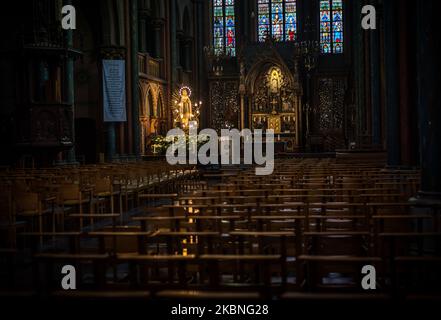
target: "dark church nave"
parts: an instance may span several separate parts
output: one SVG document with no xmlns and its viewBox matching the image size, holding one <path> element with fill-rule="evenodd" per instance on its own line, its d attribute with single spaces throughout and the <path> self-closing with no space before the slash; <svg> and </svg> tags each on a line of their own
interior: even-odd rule
<svg viewBox="0 0 441 320">
<path fill-rule="evenodd" d="M 28 0 L 11 2 L 0 12 L 0 120 L 2 152 L 0 158 L 0 299 L 25 304 L 123 305 L 126 301 L 159 313 L 158 318 L 212 318 L 207 306 L 211 303 L 235 305 L 233 316 L 252 315 L 270 319 L 285 317 L 290 308 L 325 311 L 352 303 L 364 310 L 397 305 L 417 306 L 441 300 L 441 164 L 440 46 L 434 0 Z"/>
</svg>

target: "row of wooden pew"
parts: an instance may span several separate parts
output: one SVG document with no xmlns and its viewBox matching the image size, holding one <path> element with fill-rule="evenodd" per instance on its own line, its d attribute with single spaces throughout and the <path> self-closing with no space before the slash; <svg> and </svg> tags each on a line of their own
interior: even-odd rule
<svg viewBox="0 0 441 320">
<path fill-rule="evenodd" d="M 41 169 L 18 169 L 4 168 L 0 173 L 0 227 L 5 244 L 1 247 L 14 248 L 16 244 L 15 234 L 20 231 L 45 232 L 55 232 L 65 230 L 71 220 L 80 221 L 85 213 L 98 220 L 103 219 L 123 218 L 123 213 L 139 206 L 140 201 L 139 194 L 147 193 L 175 192 L 181 188 L 191 186 L 199 181 L 198 173 L 194 167 L 186 166 L 175 167 L 163 162 L 151 162 L 139 162 L 119 164 L 107 164 L 83 166 L 67 166 Z"/>
<path fill-rule="evenodd" d="M 19 235 L 20 242 L 32 259 L 32 287 L 39 295 L 60 298 L 96 299 L 121 298 L 220 298 L 225 296 L 239 298 L 306 299 L 340 297 L 366 299 L 389 299 L 438 297 L 441 278 L 437 273 L 441 262 L 440 207 L 407 201 L 418 191 L 419 173 L 415 170 L 392 170 L 374 166 L 357 164 L 341 166 L 331 159 L 278 160 L 274 175 L 263 177 L 255 176 L 252 170 L 228 169 L 206 175 L 207 180 L 199 189 L 184 193 L 140 193 L 138 210 L 124 223 L 107 213 L 82 214 L 70 213 L 81 218 L 81 225 L 64 232 L 24 232 Z M 79 289 L 73 292 L 60 290 L 60 267 L 67 264 L 76 266 Z M 362 269 L 366 264 L 376 268 L 376 291 L 366 291 L 361 288 Z M 98 224 L 97 219 L 108 224 Z"/>
</svg>

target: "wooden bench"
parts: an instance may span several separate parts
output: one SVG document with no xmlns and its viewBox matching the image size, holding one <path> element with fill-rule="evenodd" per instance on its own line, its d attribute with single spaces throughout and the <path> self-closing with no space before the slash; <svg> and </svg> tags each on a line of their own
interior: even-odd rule
<svg viewBox="0 0 441 320">
<path fill-rule="evenodd" d="M 254 291 L 250 292 L 242 292 L 222 290 L 216 289 L 215 291 L 201 290 L 166 290 L 160 291 L 155 294 L 155 297 L 160 298 L 170 299 L 185 300 L 204 300 L 222 301 L 229 300 L 233 301 L 242 300 L 247 300 L 245 301 L 262 299 L 261 295 L 257 292 Z"/>
<path fill-rule="evenodd" d="M 57 253 L 40 253 L 33 256 L 36 261 L 37 269 L 34 273 L 34 281 L 40 290 L 43 289 L 59 287 L 59 283 L 54 283 L 54 273 L 61 274 L 61 268 L 57 271 L 53 270 L 55 265 L 63 265 L 68 264 L 76 267 L 77 275 L 76 277 L 77 281 L 77 287 L 81 288 L 84 284 L 82 280 L 82 274 L 80 266 L 82 264 L 88 264 L 93 266 L 94 283 L 97 288 L 101 288 L 105 286 L 106 282 L 105 266 L 110 257 L 108 254 L 79 254 Z M 39 275 L 38 267 L 42 262 L 45 266 L 43 269 L 45 274 L 46 286 L 43 286 Z"/>
<path fill-rule="evenodd" d="M 377 266 L 377 268 L 382 261 L 381 257 L 360 256 L 338 255 L 301 255 L 297 257 L 299 261 L 304 264 L 305 272 L 305 279 L 297 279 L 301 282 L 300 286 L 307 290 L 315 290 L 318 288 L 326 289 L 326 287 L 335 287 L 335 285 L 327 285 L 322 282 L 322 277 L 331 272 L 339 272 L 352 274 L 352 281 L 347 281 L 350 283 L 340 283 L 336 286 L 341 289 L 345 288 L 351 290 L 357 289 L 361 291 L 361 271 L 363 266 L 367 264 Z"/>
<path fill-rule="evenodd" d="M 105 220 L 109 220 L 114 227 L 117 223 L 117 218 L 121 218 L 121 214 L 112 214 L 108 213 L 108 214 L 104 213 L 92 214 L 88 213 L 90 214 L 69 214 L 66 219 L 70 219 L 79 220 L 79 230 L 81 231 L 84 227 L 84 221 L 89 221 L 91 227 L 92 226 L 93 227 L 96 220 L 100 221 Z"/>
<path fill-rule="evenodd" d="M 135 290 L 130 290 L 65 290 L 55 291 L 50 293 L 50 298 L 56 301 L 60 301 L 64 302 L 66 299 L 71 300 L 83 302 L 89 301 L 96 302 L 105 301 L 103 302 L 114 301 L 118 302 L 123 301 L 143 301 L 151 299 L 152 295 L 150 291 L 140 290 Z"/>
</svg>

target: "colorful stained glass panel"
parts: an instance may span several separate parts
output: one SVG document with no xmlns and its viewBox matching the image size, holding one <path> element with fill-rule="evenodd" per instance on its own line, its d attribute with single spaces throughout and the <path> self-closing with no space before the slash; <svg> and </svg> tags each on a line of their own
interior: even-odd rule
<svg viewBox="0 0 441 320">
<path fill-rule="evenodd" d="M 285 4 L 285 41 L 293 41 L 296 39 L 297 27 L 296 5 L 296 2 L 292 0 L 287 0 Z"/>
<path fill-rule="evenodd" d="M 320 0 L 320 45 L 322 54 L 335 53 L 343 53 L 343 31 L 344 27 L 343 20 L 343 0 Z"/>
<path fill-rule="evenodd" d="M 297 13 L 296 0 L 258 0 L 258 41 L 265 41 L 268 35 L 276 41 L 293 41 L 296 39 L 297 27 Z"/>
<path fill-rule="evenodd" d="M 236 42 L 235 21 L 234 0 L 213 0 L 213 14 L 214 18 L 213 25 L 213 42 L 214 50 L 215 54 L 219 55 L 226 54 L 231 56 L 235 56 L 236 50 L 235 51 Z"/>
</svg>

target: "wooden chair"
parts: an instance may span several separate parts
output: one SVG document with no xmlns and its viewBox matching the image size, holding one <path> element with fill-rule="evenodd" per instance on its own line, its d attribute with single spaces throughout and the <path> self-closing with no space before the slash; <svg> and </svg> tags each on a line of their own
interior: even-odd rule
<svg viewBox="0 0 441 320">
<path fill-rule="evenodd" d="M 92 213 L 93 189 L 89 187 L 82 188 L 79 184 L 64 184 L 60 186 L 58 198 L 59 204 L 62 209 L 60 215 L 61 215 L 59 224 L 60 224 L 63 231 L 65 224 L 65 213 L 67 207 L 71 207 L 78 208 L 76 212 L 80 214 L 84 214 L 84 205 L 88 203 L 88 210 L 85 212 Z"/>
<path fill-rule="evenodd" d="M 94 197 L 101 199 L 106 199 L 108 202 L 110 211 L 105 210 L 105 212 L 108 212 L 114 215 L 115 211 L 115 198 L 116 196 L 119 206 L 118 213 L 122 215 L 122 195 L 119 184 L 115 184 L 112 177 L 108 176 L 106 177 L 98 177 L 94 182 Z"/>
<path fill-rule="evenodd" d="M 44 218 L 50 215 L 54 221 L 55 212 L 53 207 L 46 208 L 45 204 L 46 204 L 45 200 L 40 198 L 40 194 L 30 192 L 26 193 L 14 194 L 15 211 L 18 218 L 25 220 L 29 222 L 30 231 L 44 232 Z M 53 201 L 56 199 L 47 199 L 47 201 Z"/>
<path fill-rule="evenodd" d="M 17 221 L 16 216 L 15 207 L 13 202 L 13 198 L 11 189 L 9 185 L 6 186 L 1 186 L 0 191 L 0 231 L 1 229 L 0 238 L 2 243 L 1 248 L 6 249 L 13 249 L 17 248 L 17 232 L 25 230 L 26 224 L 24 221 Z"/>
</svg>

